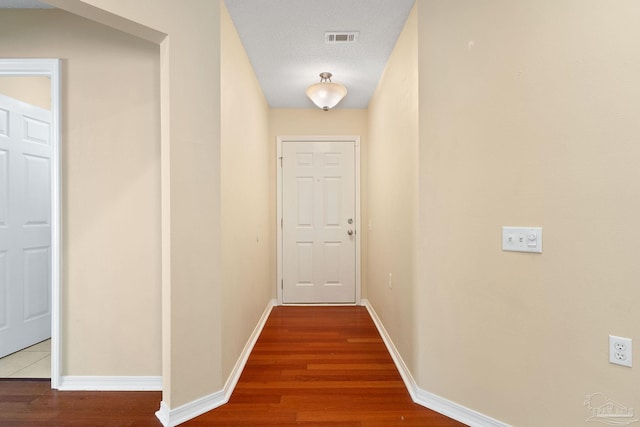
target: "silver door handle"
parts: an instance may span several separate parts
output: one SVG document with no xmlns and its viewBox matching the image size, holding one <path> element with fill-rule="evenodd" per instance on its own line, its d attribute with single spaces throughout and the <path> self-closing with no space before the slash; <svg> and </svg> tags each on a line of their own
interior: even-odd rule
<svg viewBox="0 0 640 427">
<path fill-rule="evenodd" d="M 351 236 L 354 234 L 353 230 L 348 230 L 347 233 L 350 237 Z"/>
</svg>

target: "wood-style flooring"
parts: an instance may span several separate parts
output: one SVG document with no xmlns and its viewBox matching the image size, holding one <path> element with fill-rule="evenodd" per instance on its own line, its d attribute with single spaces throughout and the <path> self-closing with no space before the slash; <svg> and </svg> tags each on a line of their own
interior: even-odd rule
<svg viewBox="0 0 640 427">
<path fill-rule="evenodd" d="M 51 390 L 50 380 L 18 380 L 1 379 L 0 384 L 0 427 L 86 427 L 102 426 L 115 427 L 162 427 L 154 413 L 158 409 L 161 398 L 161 392 L 84 392 Z"/>
<path fill-rule="evenodd" d="M 407 426 L 458 427 L 462 424 L 413 403 L 395 366 L 366 309 L 362 307 L 275 307 L 272 312 L 250 356 L 229 403 L 183 424 L 188 427 L 209 426 Z M 161 426 L 154 415 L 161 399 L 159 392 L 59 392 L 49 389 L 49 382 L 25 381 L 0 381 L 0 427 L 43 426 Z"/>
<path fill-rule="evenodd" d="M 427 426 L 440 427 L 464 425 L 413 403 L 395 366 L 365 307 L 275 307 L 272 312 L 251 354 L 240 379 L 228 404 L 187 422 L 185 426 L 191 427 L 215 425 L 240 426 L 265 425 L 290 426 Z"/>
</svg>

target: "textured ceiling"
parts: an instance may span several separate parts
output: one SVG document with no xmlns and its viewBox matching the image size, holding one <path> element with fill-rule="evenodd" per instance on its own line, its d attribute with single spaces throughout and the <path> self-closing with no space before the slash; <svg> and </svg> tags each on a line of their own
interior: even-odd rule
<svg viewBox="0 0 640 427">
<path fill-rule="evenodd" d="M 42 3 L 36 0 L 0 0 L 0 8 L 53 8 L 52 6 Z"/>
<path fill-rule="evenodd" d="M 276 108 L 316 108 L 304 93 L 308 86 L 319 81 L 319 73 L 325 71 L 332 72 L 334 81 L 344 84 L 348 90 L 347 97 L 335 108 L 366 108 L 377 84 L 413 4 L 415 0 L 224 0 L 270 106 Z M 353 44 L 325 44 L 324 35 L 326 31 L 359 31 L 359 41 Z"/>
<path fill-rule="evenodd" d="M 304 93 L 308 86 L 319 81 L 319 73 L 326 71 L 333 73 L 333 80 L 347 86 L 348 94 L 336 108 L 366 108 L 415 0 L 224 0 L 270 106 L 276 108 L 316 108 Z M 325 44 L 324 37 L 326 31 L 359 31 L 358 42 L 351 44 Z M 46 8 L 51 7 L 35 0 L 0 0 L 0 8 Z M 186 8 L 189 2 L 183 2 Z"/>
</svg>

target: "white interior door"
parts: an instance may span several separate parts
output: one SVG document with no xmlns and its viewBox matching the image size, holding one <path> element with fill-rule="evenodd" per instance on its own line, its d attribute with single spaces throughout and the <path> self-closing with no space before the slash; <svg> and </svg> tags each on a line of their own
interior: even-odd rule
<svg viewBox="0 0 640 427">
<path fill-rule="evenodd" d="M 0 357 L 22 349 L 51 337 L 51 156 L 52 150 L 50 138 L 51 115 L 48 111 L 0 94 Z"/>
<path fill-rule="evenodd" d="M 282 303 L 356 303 L 356 235 L 355 142 L 346 142 L 283 142 L 282 148 Z"/>
</svg>

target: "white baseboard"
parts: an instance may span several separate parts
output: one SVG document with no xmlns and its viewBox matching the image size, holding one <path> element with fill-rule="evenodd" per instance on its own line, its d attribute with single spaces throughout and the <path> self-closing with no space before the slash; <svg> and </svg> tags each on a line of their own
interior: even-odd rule
<svg viewBox="0 0 640 427">
<path fill-rule="evenodd" d="M 65 391 L 162 391 L 162 376 L 61 376 L 58 386 L 58 390 Z"/>
<path fill-rule="evenodd" d="M 415 403 L 440 413 L 448 417 L 463 423 L 471 427 L 510 427 L 509 425 L 466 407 L 453 402 L 434 394 L 418 388 Z"/>
<path fill-rule="evenodd" d="M 156 416 L 165 427 L 170 425 L 170 413 L 171 411 L 164 401 L 161 401 L 159 410 L 155 413 Z"/>
<path fill-rule="evenodd" d="M 410 371 L 404 362 L 400 354 L 383 325 L 377 314 L 370 303 L 367 299 L 362 299 L 361 304 L 366 307 L 394 362 L 413 401 L 416 402 L 417 392 L 417 385 L 412 376 Z"/>
<path fill-rule="evenodd" d="M 377 314 L 368 300 L 364 299 L 360 303 L 366 307 L 372 318 L 403 380 L 412 399 L 415 403 L 442 414 L 448 417 L 473 427 L 510 427 L 509 425 L 461 405 L 419 388 L 390 337 L 384 327 Z"/>
<path fill-rule="evenodd" d="M 226 401 L 228 401 L 238 381 L 255 344 L 259 337 L 270 314 L 273 307 L 277 305 L 276 299 L 269 301 L 269 302 L 257 324 L 253 331 L 231 373 L 226 382 L 223 390 L 225 394 Z"/>
<path fill-rule="evenodd" d="M 225 404 L 228 402 L 244 368 L 254 346 L 263 329 L 272 309 L 276 304 L 276 300 L 270 300 L 261 317 L 249 338 L 243 350 L 225 384 L 223 389 L 173 409 L 169 408 L 164 401 L 161 403 L 160 408 L 156 413 L 157 418 L 160 420 L 164 427 L 174 427 L 178 425 Z"/>
<path fill-rule="evenodd" d="M 164 427 L 173 427 L 190 420 L 200 415 L 225 404 L 228 400 L 225 395 L 223 390 L 205 396 L 173 409 L 169 408 L 163 400 L 161 403 L 160 408 L 156 413 L 156 417 L 160 420 Z"/>
</svg>

